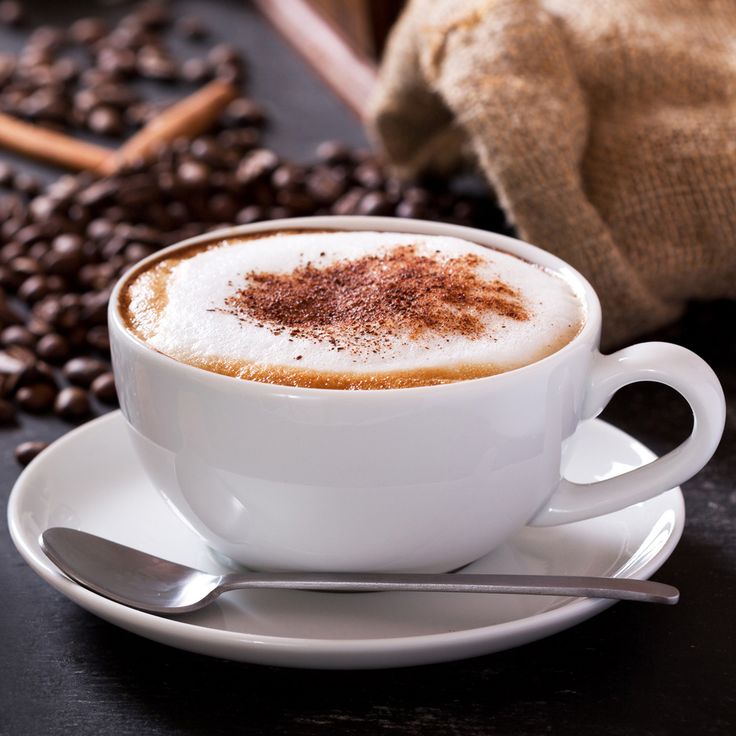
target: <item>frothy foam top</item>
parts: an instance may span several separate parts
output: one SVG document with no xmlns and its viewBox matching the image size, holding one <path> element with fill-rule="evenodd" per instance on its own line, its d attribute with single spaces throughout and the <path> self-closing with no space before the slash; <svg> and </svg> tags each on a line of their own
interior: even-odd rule
<svg viewBox="0 0 736 736">
<path fill-rule="evenodd" d="M 562 277 L 513 256 L 453 237 L 383 232 L 268 232 L 248 239 L 235 239 L 172 255 L 134 276 L 123 295 L 123 311 L 130 327 L 152 347 L 180 361 L 232 375 L 298 385 L 322 385 L 293 378 L 313 374 L 348 377 L 347 387 L 372 387 L 349 383 L 349 376 L 371 376 L 370 383 L 392 375 L 422 375 L 421 380 L 397 385 L 417 385 L 502 372 L 534 362 L 564 346 L 579 330 L 583 322 L 582 304 Z"/>
</svg>

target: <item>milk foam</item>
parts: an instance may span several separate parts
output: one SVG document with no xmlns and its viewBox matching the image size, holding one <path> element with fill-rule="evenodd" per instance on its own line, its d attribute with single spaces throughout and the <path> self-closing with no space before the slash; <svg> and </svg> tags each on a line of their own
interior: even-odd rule
<svg viewBox="0 0 736 736">
<path fill-rule="evenodd" d="M 496 373 L 529 364 L 559 349 L 579 331 L 584 317 L 581 303 L 563 278 L 513 256 L 453 237 L 383 232 L 334 232 L 279 233 L 251 239 L 226 241 L 183 258 L 163 261 L 165 297 L 152 306 L 150 285 L 145 284 L 146 270 L 129 287 L 129 316 L 137 332 L 155 349 L 180 361 L 195 364 L 256 365 L 334 373 L 383 373 L 451 368 L 455 366 L 493 366 Z M 481 260 L 474 272 L 487 281 L 500 279 L 518 292 L 529 317 L 523 321 L 493 313 L 483 314 L 485 331 L 482 337 L 424 334 L 417 337 L 397 336 L 382 342 L 379 350 L 337 349 L 329 342 L 291 335 L 288 330 L 275 334 L 272 326 L 235 316 L 222 309 L 226 299 L 247 284 L 246 275 L 252 272 L 287 273 L 310 262 L 319 269 L 333 262 L 385 253 L 402 244 L 414 246 L 416 253 L 443 260 L 474 253 Z"/>
</svg>

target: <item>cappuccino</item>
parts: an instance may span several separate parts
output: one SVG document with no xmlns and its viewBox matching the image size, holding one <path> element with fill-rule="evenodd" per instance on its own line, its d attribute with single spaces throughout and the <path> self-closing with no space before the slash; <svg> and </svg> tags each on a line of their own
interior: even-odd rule
<svg viewBox="0 0 736 736">
<path fill-rule="evenodd" d="M 281 385 L 344 389 L 385 389 L 431 385 L 492 375 L 522 367 L 556 352 L 574 338 L 584 324 L 583 304 L 563 277 L 519 258 L 454 237 L 366 231 L 274 231 L 180 249 L 145 265 L 129 277 L 120 295 L 120 311 L 128 329 L 154 349 L 178 361 L 218 373 Z"/>
</svg>

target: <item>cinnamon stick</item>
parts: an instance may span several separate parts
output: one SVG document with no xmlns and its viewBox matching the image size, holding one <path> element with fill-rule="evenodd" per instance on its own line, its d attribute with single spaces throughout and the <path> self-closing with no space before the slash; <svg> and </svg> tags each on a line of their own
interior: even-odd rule
<svg viewBox="0 0 736 736">
<path fill-rule="evenodd" d="M 113 150 L 77 139 L 0 113 L 0 146 L 36 158 L 73 170 L 87 170 L 106 175 L 112 174 L 125 165 L 137 160 L 149 158 L 160 145 L 180 137 L 192 138 L 204 132 L 213 124 L 227 104 L 237 96 L 237 89 L 227 82 L 215 80 L 191 95 L 172 105 L 156 117 L 118 149 Z"/>
<path fill-rule="evenodd" d="M 73 170 L 89 170 L 101 172 L 103 165 L 114 152 L 104 147 L 82 141 L 72 137 L 0 113 L 0 146 Z"/>
<path fill-rule="evenodd" d="M 100 171 L 106 174 L 111 174 L 127 164 L 137 160 L 149 158 L 161 143 L 173 140 L 179 137 L 193 138 L 209 129 L 225 107 L 237 96 L 237 89 L 227 82 L 215 80 L 191 95 L 167 108 L 149 123 L 102 163 Z"/>
</svg>

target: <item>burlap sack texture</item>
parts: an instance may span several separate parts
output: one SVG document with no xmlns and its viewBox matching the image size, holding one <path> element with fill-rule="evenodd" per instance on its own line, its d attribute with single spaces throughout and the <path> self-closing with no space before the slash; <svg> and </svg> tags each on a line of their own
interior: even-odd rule
<svg viewBox="0 0 736 736">
<path fill-rule="evenodd" d="M 446 172 L 461 165 L 469 153 L 480 165 L 521 237 L 560 256 L 590 278 L 603 303 L 605 345 L 619 344 L 679 317 L 689 299 L 736 298 L 736 3 L 731 0 L 412 0 L 391 36 L 382 66 L 379 88 L 370 108 L 369 123 L 386 156 L 402 175 L 412 176 L 429 169 Z"/>
</svg>

